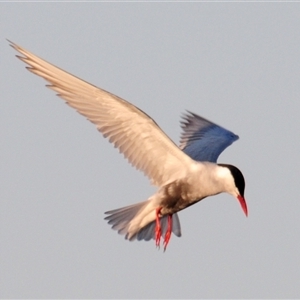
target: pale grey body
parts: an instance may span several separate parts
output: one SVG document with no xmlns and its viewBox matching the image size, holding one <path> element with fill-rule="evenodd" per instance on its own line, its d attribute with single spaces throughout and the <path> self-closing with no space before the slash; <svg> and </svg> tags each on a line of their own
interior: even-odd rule
<svg viewBox="0 0 300 300">
<path fill-rule="evenodd" d="M 173 233 L 179 237 L 181 234 L 179 219 L 176 213 L 192 205 L 209 196 L 215 195 L 226 191 L 236 197 L 240 194 L 235 185 L 234 180 L 228 168 L 207 162 L 194 162 L 190 172 L 184 176 L 168 183 L 163 186 L 153 195 L 146 201 L 127 207 L 107 212 L 111 215 L 106 218 L 116 231 L 117 229 L 120 234 L 125 234 L 125 237 L 130 240 L 134 240 L 135 238 L 147 240 L 154 238 L 156 214 L 156 209 L 161 207 L 160 214 L 162 216 L 161 223 L 164 235 L 167 225 L 167 220 L 164 216 L 169 215 L 173 215 Z"/>
</svg>

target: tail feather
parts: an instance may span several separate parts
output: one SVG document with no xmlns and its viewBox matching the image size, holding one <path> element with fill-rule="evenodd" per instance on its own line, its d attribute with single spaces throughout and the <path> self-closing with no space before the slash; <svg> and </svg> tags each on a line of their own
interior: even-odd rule
<svg viewBox="0 0 300 300">
<path fill-rule="evenodd" d="M 177 213 L 175 213 L 174 215 L 173 213 L 172 222 L 172 231 L 177 237 L 181 237 L 181 228 L 179 218 Z"/>
<path fill-rule="evenodd" d="M 108 220 L 108 224 L 112 225 L 112 229 L 117 230 L 120 235 L 125 235 L 125 239 L 127 239 L 131 241 L 136 239 L 148 241 L 155 238 L 155 234 L 156 220 L 152 221 L 143 227 L 142 228 L 136 227 L 135 231 L 130 230 L 131 223 L 139 214 L 149 203 L 149 200 L 142 202 L 121 208 L 105 212 L 108 216 L 104 220 Z M 172 221 L 172 231 L 176 236 L 181 237 L 181 230 L 179 218 L 177 214 L 173 214 Z M 160 224 L 162 232 L 162 236 L 165 237 L 168 225 L 168 216 L 166 215 L 160 218 Z M 141 218 L 140 222 L 143 220 Z"/>
<path fill-rule="evenodd" d="M 156 223 L 157 222 L 153 221 L 141 229 L 137 234 L 137 240 L 139 241 L 143 240 L 148 241 L 152 240 L 155 233 L 155 227 Z"/>
<path fill-rule="evenodd" d="M 128 206 L 106 212 L 104 213 L 110 215 L 106 217 L 105 216 L 105 220 L 108 220 L 108 224 L 112 225 L 112 229 L 117 230 L 119 234 L 125 235 L 125 238 L 130 240 L 134 240 L 136 234 L 133 234 L 128 231 L 129 230 L 130 222 L 137 216 L 140 211 L 144 209 L 147 204 L 149 204 L 149 200 L 142 202 Z"/>
</svg>

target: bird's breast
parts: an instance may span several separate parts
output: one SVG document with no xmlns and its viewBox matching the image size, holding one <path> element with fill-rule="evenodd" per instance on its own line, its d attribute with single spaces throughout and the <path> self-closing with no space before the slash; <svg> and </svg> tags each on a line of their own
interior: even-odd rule
<svg viewBox="0 0 300 300">
<path fill-rule="evenodd" d="M 179 181 L 175 181 L 163 187 L 159 192 L 161 201 L 160 200 L 161 211 L 160 211 L 162 215 L 169 214 L 173 214 L 188 207 L 189 206 L 201 200 L 207 196 L 201 194 L 201 192 L 190 182 L 186 181 L 185 182 Z"/>
</svg>

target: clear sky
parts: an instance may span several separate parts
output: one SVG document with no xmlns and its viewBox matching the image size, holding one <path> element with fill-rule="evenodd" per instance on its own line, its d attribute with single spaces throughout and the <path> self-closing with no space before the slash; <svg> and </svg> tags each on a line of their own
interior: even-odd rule
<svg viewBox="0 0 300 300">
<path fill-rule="evenodd" d="M 300 297 L 300 198 L 299 194 L 300 62 L 300 3 L 0 3 L 1 94 L 0 109 L 0 183 L 0 277 L 2 298 L 212 298 Z M 69 107 L 50 90 L 44 87 L 46 82 L 25 70 L 25 64 L 15 58 L 16 52 L 7 44 L 6 37 L 50 62 L 85 80 L 126 99 L 150 115 L 177 144 L 180 134 L 179 117 L 186 108 L 219 124 L 239 135 L 240 139 L 222 153 L 218 162 L 236 165 L 245 175 L 249 218 L 245 217 L 238 202 L 229 195 L 223 194 L 209 198 L 179 213 L 183 235 L 180 239 L 173 236 L 166 252 L 156 250 L 154 242 L 128 242 L 109 227 L 103 219 L 105 211 L 145 200 L 155 191 L 143 174 L 135 170 L 98 132 L 93 125 Z"/>
</svg>

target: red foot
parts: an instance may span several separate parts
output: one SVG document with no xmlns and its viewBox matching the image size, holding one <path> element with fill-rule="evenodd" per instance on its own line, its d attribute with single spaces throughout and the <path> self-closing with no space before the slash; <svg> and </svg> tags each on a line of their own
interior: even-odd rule
<svg viewBox="0 0 300 300">
<path fill-rule="evenodd" d="M 161 208 L 157 208 L 156 211 L 156 221 L 155 236 L 156 246 L 159 247 L 160 247 L 161 232 L 160 219 L 159 215 L 161 210 Z"/>
<path fill-rule="evenodd" d="M 160 214 L 161 208 L 157 208 L 156 211 L 156 218 L 155 237 L 155 242 L 157 247 L 160 247 L 160 242 L 162 234 L 160 223 Z M 172 232 L 172 215 L 168 215 L 168 225 L 166 233 L 165 233 L 163 245 L 164 245 L 164 251 L 166 251 L 167 246 L 170 240 Z"/>
<path fill-rule="evenodd" d="M 168 215 L 168 226 L 164 239 L 164 251 L 166 251 L 167 246 L 170 240 L 172 232 L 172 215 Z"/>
</svg>

